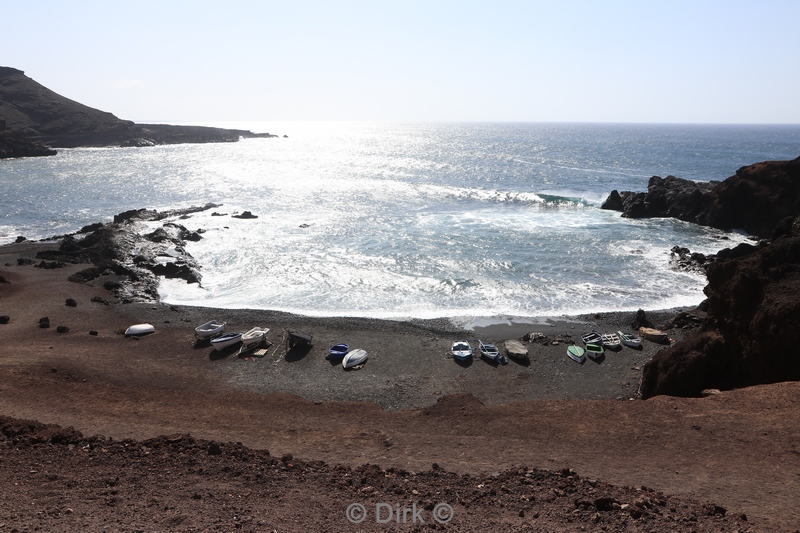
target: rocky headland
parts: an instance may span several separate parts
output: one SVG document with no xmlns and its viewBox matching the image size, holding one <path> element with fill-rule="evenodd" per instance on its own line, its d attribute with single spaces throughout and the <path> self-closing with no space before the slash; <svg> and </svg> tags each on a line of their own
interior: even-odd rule
<svg viewBox="0 0 800 533">
<path fill-rule="evenodd" d="M 627 217 L 670 217 L 722 229 L 740 229 L 765 240 L 756 245 L 742 244 L 733 249 L 723 250 L 711 261 L 699 257 L 709 279 L 704 292 L 709 299 L 702 305 L 708 316 L 699 329 L 671 347 L 656 354 L 644 368 L 640 392 L 643 398 L 664 394 L 683 396 L 696 396 L 706 389 L 725 389 L 790 380 L 800 380 L 800 364 L 792 348 L 800 325 L 800 158 L 790 161 L 767 161 L 744 167 L 723 182 L 697 183 L 675 177 L 651 178 L 647 192 L 612 192 L 603 207 L 622 211 Z M 693 257 L 688 250 L 672 250 L 684 259 Z"/>
<path fill-rule="evenodd" d="M 800 214 L 800 158 L 789 161 L 766 161 L 739 168 L 734 175 L 722 181 L 696 182 L 672 176 L 664 178 L 654 176 L 649 180 L 647 192 L 612 191 L 601 208 L 620 211 L 624 217 L 636 218 L 673 217 L 684 221 L 725 230 L 742 230 L 751 235 L 769 239 L 777 226 L 783 219 Z"/>
<path fill-rule="evenodd" d="M 110 113 L 95 109 L 62 96 L 26 76 L 23 71 L 8 67 L 0 67 L 0 158 L 52 155 L 56 153 L 54 148 L 117 146 L 150 146 L 166 144 L 224 142 L 236 142 L 241 138 L 278 137 L 268 133 L 255 133 L 247 130 L 229 129 L 199 126 L 182 126 L 158 124 L 138 124 L 128 120 L 123 120 Z"/>
</svg>

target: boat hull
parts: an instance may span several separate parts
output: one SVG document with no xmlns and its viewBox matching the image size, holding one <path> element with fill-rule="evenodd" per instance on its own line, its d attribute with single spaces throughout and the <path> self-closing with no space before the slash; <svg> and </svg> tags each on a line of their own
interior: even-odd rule
<svg viewBox="0 0 800 533">
<path fill-rule="evenodd" d="M 669 340 L 667 334 L 659 330 L 654 329 L 652 328 L 642 327 L 638 330 L 641 337 L 656 343 L 663 344 L 668 344 Z"/>
<path fill-rule="evenodd" d="M 199 339 L 204 339 L 209 338 L 224 332 L 225 323 L 219 323 L 214 320 L 212 320 L 195 328 L 195 336 Z"/>
<path fill-rule="evenodd" d="M 256 346 L 260 344 L 264 341 L 269 330 L 268 328 L 263 328 L 255 327 L 242 334 L 241 341 L 245 347 L 252 347 Z"/>
<path fill-rule="evenodd" d="M 368 359 L 368 355 L 366 351 L 362 349 L 354 349 L 345 355 L 342 361 L 342 366 L 346 369 L 351 368 L 363 363 Z"/>
<path fill-rule="evenodd" d="M 451 353 L 456 360 L 464 361 L 472 357 L 473 352 L 472 348 L 468 342 L 463 340 L 461 341 L 455 341 L 451 349 Z"/>
<path fill-rule="evenodd" d="M 577 345 L 572 345 L 567 348 L 567 354 L 569 358 L 578 363 L 582 364 L 585 360 L 585 350 Z"/>
<path fill-rule="evenodd" d="M 133 325 L 126 329 L 125 336 L 141 336 L 153 333 L 155 332 L 155 328 L 150 324 L 145 323 Z"/>
<path fill-rule="evenodd" d="M 332 346 L 329 350 L 329 359 L 339 359 L 344 357 L 349 351 L 349 345 L 344 343 L 343 343 Z"/>
<path fill-rule="evenodd" d="M 224 349 L 237 344 L 241 342 L 243 332 L 236 333 L 225 334 L 210 341 L 215 350 L 220 351 Z"/>
</svg>

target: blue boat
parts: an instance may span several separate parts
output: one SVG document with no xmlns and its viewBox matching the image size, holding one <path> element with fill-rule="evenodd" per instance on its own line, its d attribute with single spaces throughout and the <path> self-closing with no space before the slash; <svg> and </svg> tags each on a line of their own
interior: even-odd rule
<svg viewBox="0 0 800 533">
<path fill-rule="evenodd" d="M 349 345 L 345 343 L 341 343 L 330 347 L 329 352 L 329 359 L 339 359 L 344 357 L 348 353 L 349 349 Z"/>
</svg>

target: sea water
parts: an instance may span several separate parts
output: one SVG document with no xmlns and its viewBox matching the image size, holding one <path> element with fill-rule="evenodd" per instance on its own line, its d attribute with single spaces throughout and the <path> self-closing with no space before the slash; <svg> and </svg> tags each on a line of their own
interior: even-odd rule
<svg viewBox="0 0 800 533">
<path fill-rule="evenodd" d="M 800 126 L 605 125 L 599 124 L 458 123 L 451 124 L 307 123 L 212 124 L 278 134 L 277 138 L 242 140 L 238 143 L 60 150 L 58 156 L 0 161 L 0 243 L 12 242 L 19 234 L 33 240 L 71 232 L 125 210 L 146 207 L 160 210 L 215 202 L 223 206 L 178 221 L 191 230 L 205 229 L 202 241 L 187 243 L 187 250 L 202 263 L 202 285 L 170 280 L 161 283 L 161 297 L 168 303 L 234 308 L 264 308 L 312 315 L 393 318 L 471 317 L 538 317 L 614 310 L 661 309 L 698 304 L 703 298 L 704 276 L 672 269 L 669 249 L 677 245 L 708 254 L 747 240 L 747 235 L 705 228 L 671 219 L 629 220 L 599 207 L 612 189 L 645 191 L 650 177 L 672 175 L 697 181 L 724 180 L 742 166 L 765 160 L 795 159 L 800 153 Z M 259 218 L 239 219 L 229 216 L 247 210 Z"/>
</svg>

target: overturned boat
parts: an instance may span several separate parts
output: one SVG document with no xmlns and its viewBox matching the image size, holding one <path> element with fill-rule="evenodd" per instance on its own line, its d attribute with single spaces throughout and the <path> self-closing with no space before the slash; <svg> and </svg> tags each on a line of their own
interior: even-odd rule
<svg viewBox="0 0 800 533">
<path fill-rule="evenodd" d="M 366 362 L 368 355 L 366 351 L 362 349 L 355 349 L 348 352 L 344 357 L 342 361 L 342 366 L 346 369 L 355 367 Z"/>
</svg>

